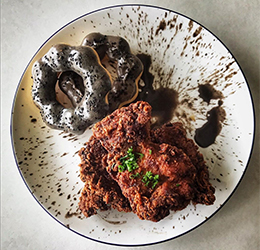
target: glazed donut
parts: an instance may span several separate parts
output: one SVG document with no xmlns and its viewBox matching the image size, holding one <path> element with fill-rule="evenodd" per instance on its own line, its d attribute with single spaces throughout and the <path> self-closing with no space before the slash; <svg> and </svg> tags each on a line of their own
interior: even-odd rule
<svg viewBox="0 0 260 250">
<path fill-rule="evenodd" d="M 129 44 L 124 38 L 117 36 L 107 36 L 100 33 L 90 33 L 83 39 L 82 44 L 84 46 L 90 46 L 96 50 L 101 60 L 107 55 L 110 60 L 117 61 L 117 73 L 118 77 L 112 84 L 112 88 L 109 92 L 106 98 L 109 104 L 110 112 L 114 111 L 116 109 L 121 107 L 126 104 L 131 102 L 137 97 L 138 93 L 138 82 L 142 74 L 143 70 L 143 65 L 139 58 L 131 53 Z"/>
<path fill-rule="evenodd" d="M 86 46 L 71 46 L 64 44 L 59 44 L 54 46 L 40 59 L 34 63 L 32 70 L 33 81 L 32 92 L 33 101 L 41 111 L 42 118 L 51 128 L 59 129 L 77 134 L 83 133 L 87 127 L 100 120 L 108 114 L 109 108 L 106 98 L 107 94 L 111 89 L 111 78 L 106 69 L 102 66 L 98 55 L 93 48 Z M 59 81 L 59 85 L 62 91 L 67 94 L 72 103 L 74 108 L 64 108 L 56 99 L 55 88 L 60 72 L 65 72 L 60 75 L 61 81 Z M 73 75 L 79 75 L 77 81 Z"/>
</svg>

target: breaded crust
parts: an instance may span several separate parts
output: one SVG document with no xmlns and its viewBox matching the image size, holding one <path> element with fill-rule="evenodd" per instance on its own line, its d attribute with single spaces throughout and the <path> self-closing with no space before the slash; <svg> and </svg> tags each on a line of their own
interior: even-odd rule
<svg viewBox="0 0 260 250">
<path fill-rule="evenodd" d="M 88 217 L 92 215 L 97 213 L 98 210 L 104 211 L 110 209 L 111 207 L 120 211 L 128 212 L 131 211 L 130 205 L 128 200 L 123 196 L 120 188 L 117 183 L 113 180 L 107 172 L 105 168 L 104 162 L 103 158 L 107 156 L 107 152 L 96 138 L 92 136 L 86 144 L 86 146 L 79 151 L 79 155 L 81 159 L 80 168 L 80 178 L 85 184 L 81 194 L 79 206 L 85 216 Z"/>
<path fill-rule="evenodd" d="M 177 147 L 181 149 L 186 153 L 197 170 L 196 179 L 196 191 L 195 196 L 193 200 L 194 203 L 199 203 L 203 204 L 210 205 L 214 203 L 215 199 L 214 192 L 215 194 L 215 188 L 210 184 L 209 179 L 209 173 L 203 155 L 199 151 L 197 146 L 192 139 L 187 138 L 187 134 L 185 128 L 184 130 L 183 124 L 179 122 L 169 123 L 163 125 L 163 126 L 152 131 L 151 132 L 152 141 L 156 143 L 166 143 Z"/>
<path fill-rule="evenodd" d="M 89 216 L 95 213 L 98 209 L 103 210 L 113 207 L 119 210 L 127 211 L 131 210 L 139 216 L 139 218 L 154 221 L 159 221 L 168 215 L 171 210 L 180 210 L 184 208 L 191 202 L 209 205 L 215 201 L 214 190 L 209 181 L 209 174 L 203 158 L 194 142 L 186 137 L 186 132 L 180 123 L 173 123 L 164 125 L 160 128 L 153 131 L 150 130 L 151 107 L 148 103 L 140 101 L 123 108 L 117 110 L 96 124 L 93 129 L 93 136 L 87 144 L 85 149 L 80 150 L 80 154 L 82 161 L 81 166 L 81 179 L 86 182 L 82 195 L 80 203 L 80 207 L 84 213 Z M 136 153 L 144 155 L 138 160 L 138 168 L 132 171 L 119 171 L 119 167 L 122 163 L 121 158 L 125 156 L 130 146 Z M 159 180 L 154 187 L 143 182 L 144 175 L 149 171 L 153 176 L 158 175 Z M 105 200 L 103 194 L 108 194 Z M 105 182 L 106 189 L 102 186 Z"/>
</svg>

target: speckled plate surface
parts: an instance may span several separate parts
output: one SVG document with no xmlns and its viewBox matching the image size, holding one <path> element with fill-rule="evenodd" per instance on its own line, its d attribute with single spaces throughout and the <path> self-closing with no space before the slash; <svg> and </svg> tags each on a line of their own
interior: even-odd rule
<svg viewBox="0 0 260 250">
<path fill-rule="evenodd" d="M 12 129 L 11 134 L 15 156 L 19 170 L 23 179 L 34 197 L 45 210 L 56 220 L 74 232 L 91 239 L 109 244 L 122 245 L 144 245 L 156 243 L 175 238 L 197 227 L 210 218 L 230 197 L 239 183 L 246 169 L 251 153 L 254 134 L 254 118 L 253 107 L 249 88 L 238 64 L 226 47 L 209 31 L 194 21 L 178 13 L 157 7 L 124 5 L 102 9 L 80 17 L 67 25 L 50 37 L 37 52 L 28 65 L 22 77 L 17 90 L 12 111 Z M 77 153 L 93 132 L 87 130 L 82 136 L 76 136 L 48 128 L 42 121 L 39 110 L 33 103 L 31 95 L 31 88 L 32 84 L 31 73 L 32 64 L 46 53 L 53 44 L 60 43 L 67 43 L 71 45 L 79 45 L 86 34 L 94 31 L 106 34 L 123 36 L 128 41 L 134 54 L 143 53 L 151 56 L 151 64 L 149 71 L 154 77 L 154 89 L 165 88 L 173 89 L 177 95 L 178 102 L 174 110 L 173 121 L 181 120 L 187 128 L 189 137 L 194 138 L 195 131 L 207 122 L 207 113 L 215 107 L 221 107 L 225 114 L 224 119 L 218 121 L 220 130 L 214 143 L 199 150 L 203 153 L 209 169 L 211 182 L 216 189 L 216 200 L 213 206 L 196 205 L 190 205 L 182 211 L 173 213 L 158 223 L 140 220 L 132 213 L 120 213 L 116 211 L 102 212 L 89 218 L 84 218 L 78 208 L 78 201 L 83 184 L 79 177 L 79 165 L 80 160 Z M 198 90 L 203 85 L 211 85 L 217 95 L 211 97 L 207 101 Z"/>
</svg>

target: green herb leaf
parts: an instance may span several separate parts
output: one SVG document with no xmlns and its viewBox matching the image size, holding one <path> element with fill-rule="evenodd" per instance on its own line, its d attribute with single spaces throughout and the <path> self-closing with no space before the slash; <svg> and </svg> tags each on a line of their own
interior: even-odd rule
<svg viewBox="0 0 260 250">
<path fill-rule="evenodd" d="M 157 180 L 153 182 L 152 189 L 154 189 L 158 182 L 158 180 Z"/>
<path fill-rule="evenodd" d="M 149 154 L 151 155 L 152 154 L 152 150 L 150 148 L 149 150 Z"/>
<path fill-rule="evenodd" d="M 122 164 L 118 166 L 118 171 L 120 172 L 124 172 L 122 171 L 128 170 L 130 172 L 138 168 L 137 160 L 140 158 L 141 159 L 144 155 L 141 153 L 136 153 L 133 151 L 133 147 L 129 147 L 127 151 L 127 154 L 119 159 L 121 163 Z M 137 157 L 138 156 L 140 157 Z"/>
<path fill-rule="evenodd" d="M 180 185 L 181 184 L 177 183 L 176 186 L 179 187 Z"/>
<path fill-rule="evenodd" d="M 134 179 L 140 176 L 140 174 L 138 172 L 135 174 L 130 175 L 130 178 L 133 179 Z"/>
<path fill-rule="evenodd" d="M 142 159 L 144 156 L 144 154 L 140 153 L 136 153 L 138 154 L 140 159 Z"/>
<path fill-rule="evenodd" d="M 152 184 L 152 188 L 156 188 L 155 187 L 159 181 L 159 175 L 157 174 L 158 175 L 153 175 L 151 171 L 147 171 L 145 175 L 143 176 L 142 181 L 145 185 L 146 186 L 147 186 L 151 183 Z"/>
<path fill-rule="evenodd" d="M 118 171 L 121 172 L 125 171 L 125 166 L 121 165 L 118 165 Z"/>
</svg>

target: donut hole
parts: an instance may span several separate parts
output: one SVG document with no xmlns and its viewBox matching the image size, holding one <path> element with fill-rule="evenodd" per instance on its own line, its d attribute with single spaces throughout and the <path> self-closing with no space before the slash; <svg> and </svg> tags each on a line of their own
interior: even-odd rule
<svg viewBox="0 0 260 250">
<path fill-rule="evenodd" d="M 57 76 L 57 81 L 55 86 L 56 98 L 56 99 L 63 107 L 68 108 L 75 108 L 82 99 L 84 95 L 85 91 L 85 87 L 84 86 L 82 77 L 75 72 L 70 70 L 70 71 L 59 72 Z"/>
<path fill-rule="evenodd" d="M 56 100 L 65 108 L 73 108 L 73 106 L 70 100 L 66 94 L 60 89 L 59 85 L 59 81 L 58 79 L 55 86 Z"/>
</svg>

